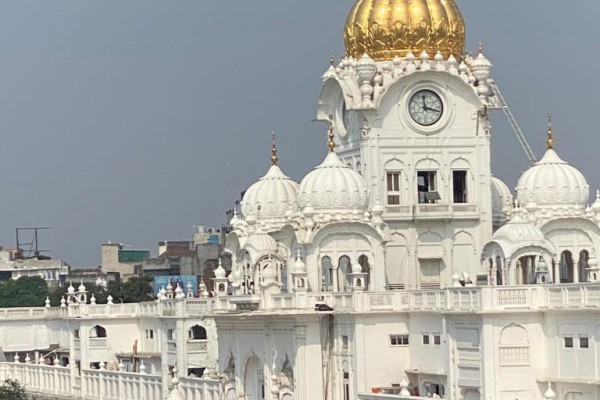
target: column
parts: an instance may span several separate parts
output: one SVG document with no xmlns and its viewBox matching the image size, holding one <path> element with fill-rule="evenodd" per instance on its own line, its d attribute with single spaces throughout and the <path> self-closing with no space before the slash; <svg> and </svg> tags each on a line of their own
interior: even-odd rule
<svg viewBox="0 0 600 400">
<path fill-rule="evenodd" d="M 573 270 L 573 282 L 576 283 L 580 281 L 579 272 L 579 259 L 577 259 L 573 258 L 573 266 L 572 264 Z"/>
</svg>

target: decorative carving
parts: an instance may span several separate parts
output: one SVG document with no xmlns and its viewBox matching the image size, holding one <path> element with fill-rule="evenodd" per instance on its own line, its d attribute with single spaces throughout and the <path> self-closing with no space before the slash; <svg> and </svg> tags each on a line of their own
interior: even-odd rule
<svg viewBox="0 0 600 400">
<path fill-rule="evenodd" d="M 390 295 L 385 294 L 383 295 L 371 295 L 370 298 L 370 305 L 375 307 L 380 306 L 391 306 L 392 304 L 392 296 Z"/>
</svg>

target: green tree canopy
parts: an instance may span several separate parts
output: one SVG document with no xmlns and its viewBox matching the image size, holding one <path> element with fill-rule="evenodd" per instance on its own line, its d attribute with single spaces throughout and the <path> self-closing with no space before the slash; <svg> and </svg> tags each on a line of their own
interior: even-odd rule
<svg viewBox="0 0 600 400">
<path fill-rule="evenodd" d="M 31 400 L 30 396 L 26 393 L 25 389 L 18 381 L 14 380 L 5 380 L 0 386 L 0 400 Z"/>
<path fill-rule="evenodd" d="M 48 287 L 46 281 L 40 277 L 34 276 L 36 277 L 22 277 L 16 280 L 8 280 L 0 283 L 0 307 L 37 307 L 45 305 L 45 300 L 48 295 Z"/>
</svg>

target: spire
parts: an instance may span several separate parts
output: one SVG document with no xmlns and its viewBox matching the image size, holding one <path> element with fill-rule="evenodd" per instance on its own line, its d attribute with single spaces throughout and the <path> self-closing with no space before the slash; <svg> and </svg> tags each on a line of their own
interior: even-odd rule
<svg viewBox="0 0 600 400">
<path fill-rule="evenodd" d="M 328 135 L 328 147 L 330 152 L 334 152 L 334 150 L 336 146 L 334 139 L 334 135 L 332 117 L 330 114 L 329 124 Z"/>
<path fill-rule="evenodd" d="M 549 149 L 553 149 L 554 147 L 553 131 L 552 124 L 552 115 L 550 112 L 548 115 L 548 122 L 547 141 L 547 148 Z"/>
<path fill-rule="evenodd" d="M 277 165 L 278 161 L 277 147 L 276 144 L 275 131 L 273 131 L 272 134 L 272 154 L 271 159 L 272 165 Z"/>
</svg>

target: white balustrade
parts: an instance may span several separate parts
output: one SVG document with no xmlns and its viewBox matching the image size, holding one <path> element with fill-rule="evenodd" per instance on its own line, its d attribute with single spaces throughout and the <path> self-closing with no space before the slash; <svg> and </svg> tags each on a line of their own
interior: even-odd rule
<svg viewBox="0 0 600 400">
<path fill-rule="evenodd" d="M 86 399 L 95 400 L 116 400 L 125 399 L 148 400 L 159 400 L 163 398 L 162 389 L 162 381 L 160 376 L 123 372 L 117 372 L 93 370 L 82 370 L 82 397 Z"/>
<path fill-rule="evenodd" d="M 221 385 L 217 380 L 193 378 L 180 378 L 179 388 L 183 393 L 186 400 L 221 400 Z"/>
<path fill-rule="evenodd" d="M 187 343 L 187 352 L 190 354 L 204 353 L 207 352 L 207 347 L 208 341 L 206 340 L 188 340 Z"/>
<path fill-rule="evenodd" d="M 92 349 L 106 349 L 108 346 L 108 342 L 106 337 L 102 337 L 104 338 L 89 338 L 89 348 Z"/>
</svg>

